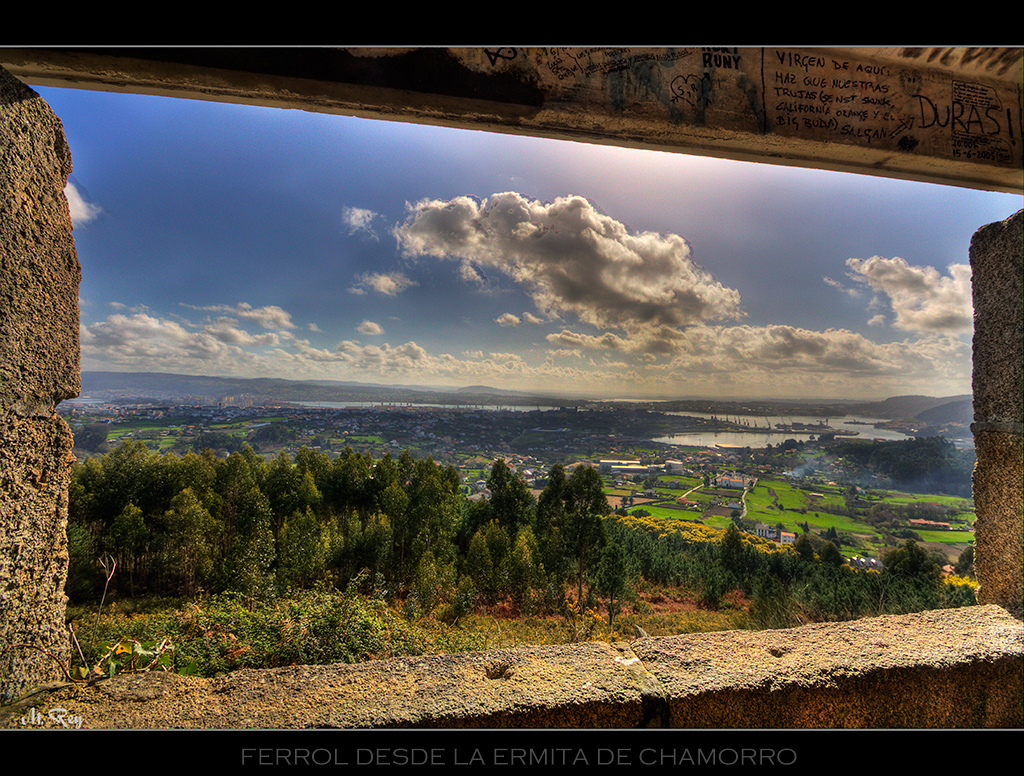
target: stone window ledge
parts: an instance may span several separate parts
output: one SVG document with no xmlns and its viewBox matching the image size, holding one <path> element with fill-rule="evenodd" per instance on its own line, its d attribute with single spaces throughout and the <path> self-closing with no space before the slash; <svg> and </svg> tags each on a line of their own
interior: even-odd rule
<svg viewBox="0 0 1024 776">
<path fill-rule="evenodd" d="M 776 631 L 735 631 L 637 639 L 629 643 L 588 643 L 382 660 L 350 665 L 304 666 L 238 671 L 212 680 L 162 673 L 123 675 L 88 686 L 63 684 L 37 693 L 6 709 L 4 725 L 13 725 L 27 708 L 60 708 L 81 719 L 83 728 L 149 729 L 474 728 L 1002 728 L 1023 726 L 1024 632 L 1021 622 L 998 606 L 988 605 L 811 625 Z"/>
</svg>

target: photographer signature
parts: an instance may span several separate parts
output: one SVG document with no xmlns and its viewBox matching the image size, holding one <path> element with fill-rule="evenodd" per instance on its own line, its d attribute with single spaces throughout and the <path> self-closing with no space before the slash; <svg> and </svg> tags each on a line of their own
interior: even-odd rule
<svg viewBox="0 0 1024 776">
<path fill-rule="evenodd" d="M 82 717 L 78 715 L 72 715 L 65 709 L 57 707 L 49 710 L 46 716 L 33 706 L 29 713 L 20 718 L 21 726 L 43 726 L 50 727 L 58 725 L 68 729 L 80 729 L 82 725 Z"/>
</svg>

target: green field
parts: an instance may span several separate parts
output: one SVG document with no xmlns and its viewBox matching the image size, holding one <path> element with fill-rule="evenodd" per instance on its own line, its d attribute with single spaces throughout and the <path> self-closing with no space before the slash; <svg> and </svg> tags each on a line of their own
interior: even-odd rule
<svg viewBox="0 0 1024 776">
<path fill-rule="evenodd" d="M 337 440 L 339 444 L 375 445 L 384 444 L 386 440 L 382 436 L 376 435 L 348 435 Z"/>
<path fill-rule="evenodd" d="M 819 485 L 800 487 L 781 479 L 761 478 L 754 489 L 746 493 L 746 521 L 774 526 L 781 524 L 785 531 L 801 535 L 805 523 L 811 532 L 820 535 L 832 528 L 846 539 L 841 549 L 848 557 L 857 554 L 880 555 L 886 547 L 894 545 L 894 539 L 858 517 L 823 511 L 827 508 L 845 508 L 847 503 L 844 489 L 837 486 Z M 932 504 L 961 510 L 951 516 L 944 514 L 935 518 L 943 522 L 963 523 L 965 528 L 973 521 L 973 505 L 963 498 L 896 492 L 858 493 L 856 508 L 864 511 L 876 505 L 891 505 L 895 507 Z M 700 519 L 700 512 L 669 507 L 658 500 L 646 502 L 633 491 L 623 488 L 608 488 L 611 507 L 619 506 L 619 496 L 633 494 L 636 500 L 630 510 L 643 509 L 662 519 Z M 973 533 L 968 530 L 922 530 L 909 526 L 923 543 L 946 549 L 947 553 L 961 550 L 973 541 Z M 708 488 L 696 490 L 687 497 L 703 505 L 718 496 L 723 502 L 739 497 L 739 493 Z M 657 489 L 658 494 L 672 500 L 700 483 L 697 479 L 664 475 L 658 478 L 660 483 L 676 479 L 685 487 L 681 490 Z M 709 515 L 702 521 L 710 527 L 725 528 L 732 519 L 723 515 Z"/>
<path fill-rule="evenodd" d="M 921 537 L 922 542 L 937 543 L 947 545 L 966 545 L 974 542 L 974 533 L 971 531 L 959 531 L 955 530 L 945 531 L 940 531 L 919 530 L 915 532 Z"/>
<path fill-rule="evenodd" d="M 973 513 L 973 505 L 971 501 L 960 497 L 925 494 L 913 494 L 894 491 L 888 493 L 884 499 L 886 503 L 901 504 L 937 504 L 945 508 L 953 508 L 963 512 Z"/>
</svg>

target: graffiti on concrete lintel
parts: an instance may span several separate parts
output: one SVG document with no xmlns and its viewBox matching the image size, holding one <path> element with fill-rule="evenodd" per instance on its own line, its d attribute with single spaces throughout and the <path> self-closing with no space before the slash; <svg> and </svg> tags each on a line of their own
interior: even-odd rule
<svg viewBox="0 0 1024 776">
<path fill-rule="evenodd" d="M 672 102 L 684 102 L 693 107 L 703 107 L 711 104 L 710 94 L 711 88 L 711 77 L 706 73 L 699 75 L 694 74 L 678 75 L 673 78 L 670 88 Z"/>
<path fill-rule="evenodd" d="M 706 68 L 739 69 L 741 65 L 741 57 L 738 48 L 732 47 L 703 47 L 701 54 L 701 66 Z"/>
<path fill-rule="evenodd" d="M 578 100 L 591 107 L 603 104 L 612 113 L 674 122 L 772 134 L 822 142 L 833 142 L 895 152 L 1013 167 L 1021 164 L 1020 90 L 981 78 L 959 79 L 947 73 L 889 62 L 862 60 L 830 49 L 706 47 L 653 48 L 557 47 L 538 49 L 492 47 L 483 50 L 496 70 L 507 65 L 529 71 L 530 65 L 537 66 L 531 77 L 551 94 L 553 104 Z"/>
<path fill-rule="evenodd" d="M 485 48 L 484 51 L 489 59 L 492 66 L 496 64 L 500 60 L 508 60 L 515 59 L 517 55 L 517 51 L 515 47 L 501 47 L 494 49 Z"/>
<path fill-rule="evenodd" d="M 1013 165 L 1018 155 L 1014 111 L 1006 106 L 995 88 L 981 83 L 935 78 L 926 79 L 910 71 L 893 72 L 886 66 L 833 58 L 822 54 L 777 50 L 764 58 L 764 101 L 772 130 L 778 133 L 885 147 L 904 152 L 919 152 L 1001 165 Z"/>
<path fill-rule="evenodd" d="M 554 48 L 550 50 L 551 56 L 548 62 L 548 69 L 560 80 L 582 76 L 605 75 L 629 70 L 637 66 L 653 63 L 663 64 L 689 56 L 693 49 L 650 49 L 598 48 Z"/>
</svg>

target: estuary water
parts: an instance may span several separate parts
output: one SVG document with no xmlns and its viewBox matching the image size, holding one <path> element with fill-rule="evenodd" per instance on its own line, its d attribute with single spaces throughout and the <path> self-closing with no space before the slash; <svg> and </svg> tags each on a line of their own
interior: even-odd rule
<svg viewBox="0 0 1024 776">
<path fill-rule="evenodd" d="M 723 446 L 730 447 L 764 447 L 768 444 L 777 445 L 787 439 L 806 441 L 819 435 L 815 432 L 782 431 L 775 427 L 779 424 L 801 423 L 814 425 L 825 423 L 834 429 L 846 431 L 859 432 L 856 436 L 836 436 L 837 439 L 860 439 L 869 440 L 880 439 L 888 441 L 902 440 L 912 438 L 901 432 L 888 429 L 874 428 L 873 423 L 885 423 L 885 419 L 848 416 L 833 418 L 798 416 L 728 416 L 714 413 L 682 412 L 673 414 L 710 419 L 716 417 L 750 425 L 751 432 L 724 431 L 720 432 L 702 431 L 688 432 L 655 438 L 654 441 L 668 444 L 707 447 Z"/>
<path fill-rule="evenodd" d="M 812 429 L 803 432 L 778 430 L 776 425 L 800 423 L 814 425 L 824 423 L 834 429 L 857 433 L 849 436 L 837 436 L 836 438 L 895 441 L 913 438 L 901 432 L 888 429 L 874 428 L 873 423 L 886 423 L 885 419 L 855 416 L 831 417 L 789 416 L 728 416 L 714 413 L 692 412 L 672 412 L 665 414 L 711 419 L 716 417 L 750 425 L 751 431 L 746 432 L 730 431 L 715 432 L 704 430 L 654 437 L 653 441 L 667 444 L 704 447 L 764 447 L 768 444 L 777 445 L 787 439 L 806 441 L 819 434 Z M 449 409 L 464 411 L 482 410 L 487 411 L 499 410 L 522 412 L 555 409 L 547 406 L 498 405 L 490 406 L 447 405 L 442 403 L 407 403 L 305 401 L 298 404 L 309 407 L 342 409 L 346 408 Z"/>
</svg>

